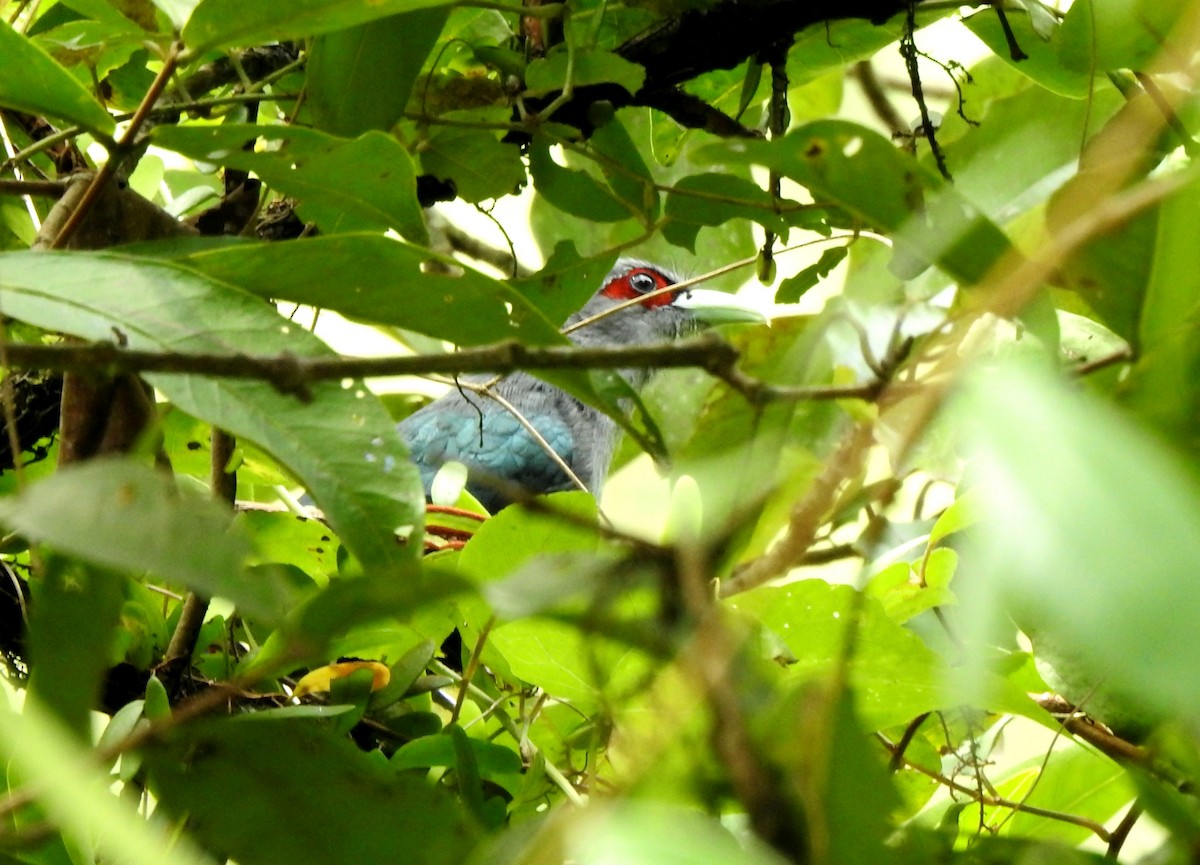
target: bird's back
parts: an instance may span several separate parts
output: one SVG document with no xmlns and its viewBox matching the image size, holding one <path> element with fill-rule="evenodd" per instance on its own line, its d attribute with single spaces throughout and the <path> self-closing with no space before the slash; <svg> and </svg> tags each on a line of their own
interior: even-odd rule
<svg viewBox="0 0 1200 865">
<path fill-rule="evenodd" d="M 398 429 L 421 472 L 427 495 L 437 470 L 448 460 L 463 462 L 469 470 L 468 490 L 492 513 L 510 502 L 488 479 L 499 479 L 533 493 L 547 493 L 577 488 L 574 482 L 514 413 L 497 401 L 463 389 L 436 400 L 400 423 Z M 555 387 L 524 373 L 513 373 L 494 387 L 497 393 L 515 408 L 580 480 L 596 493 L 608 468 L 615 426 L 610 419 Z"/>
</svg>

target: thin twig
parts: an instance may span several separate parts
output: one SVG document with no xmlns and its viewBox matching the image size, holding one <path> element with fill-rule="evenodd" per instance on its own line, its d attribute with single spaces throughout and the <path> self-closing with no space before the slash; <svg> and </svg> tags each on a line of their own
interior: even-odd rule
<svg viewBox="0 0 1200 865">
<path fill-rule="evenodd" d="M 979 790 L 964 785 L 936 771 L 929 769 L 905 757 L 901 757 L 905 766 L 936 781 L 949 789 L 967 796 L 972 800 L 985 806 L 1010 809 L 1082 827 L 1090 831 L 1103 841 L 1108 842 L 1112 836 L 1105 827 L 1090 819 L 1066 813 L 1049 810 L 1010 800 L 1003 797 L 986 794 L 981 794 Z M 876 733 L 876 739 L 892 754 L 896 754 L 896 746 L 880 733 Z"/>
</svg>

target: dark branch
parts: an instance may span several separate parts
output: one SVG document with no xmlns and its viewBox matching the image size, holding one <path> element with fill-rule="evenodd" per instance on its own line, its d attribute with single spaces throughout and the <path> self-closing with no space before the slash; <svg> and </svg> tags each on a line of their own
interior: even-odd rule
<svg viewBox="0 0 1200 865">
<path fill-rule="evenodd" d="M 371 358 L 274 356 L 176 353 L 124 349 L 110 343 L 84 345 L 62 344 L 52 346 L 19 344 L 8 346 L 8 360 L 13 368 L 55 370 L 104 375 L 127 373 L 155 373 L 196 374 L 227 378 L 264 380 L 285 393 L 311 399 L 310 386 L 318 381 L 405 375 L 477 373 L 505 373 L 517 370 L 698 367 L 721 379 L 752 402 L 817 399 L 874 398 L 881 386 L 877 383 L 847 386 L 772 386 L 753 378 L 737 369 L 738 351 L 713 336 L 663 345 L 598 348 L 570 346 L 526 346 L 516 342 L 506 342 L 439 355 L 412 355 Z"/>
</svg>

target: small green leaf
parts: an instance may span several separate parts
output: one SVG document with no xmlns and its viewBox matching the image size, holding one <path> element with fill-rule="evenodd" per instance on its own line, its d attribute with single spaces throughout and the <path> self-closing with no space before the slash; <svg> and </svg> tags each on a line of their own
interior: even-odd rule
<svg viewBox="0 0 1200 865">
<path fill-rule="evenodd" d="M 460 199 L 472 203 L 498 198 L 514 193 L 526 178 L 526 173 L 519 149 L 515 146 L 501 142 L 494 133 L 488 130 L 442 126 L 436 128 L 430 135 L 425 148 L 421 150 L 421 161 L 426 172 L 439 178 L 453 180 Z M 450 112 L 447 117 L 460 117 L 467 112 Z"/>
<path fill-rule="evenodd" d="M 0 19 L 0 57 L 4 58 L 3 73 L 0 77 L 0 105 L 37 115 L 43 113 L 75 123 L 103 138 L 110 136 L 116 127 L 113 118 L 78 81 L 45 53 L 4 21 Z"/>
<path fill-rule="evenodd" d="M 802 270 L 782 283 L 775 296 L 775 303 L 796 303 L 808 290 L 816 285 L 823 279 L 847 257 L 849 252 L 848 246 L 843 245 L 829 248 L 823 251 L 818 261 Z"/>
<path fill-rule="evenodd" d="M 171 711 L 170 700 L 164 685 L 157 677 L 152 675 L 147 682 L 144 705 L 144 715 L 146 719 L 152 722 L 161 720 L 170 717 Z"/>
<path fill-rule="evenodd" d="M 959 495 L 953 503 L 940 514 L 930 533 L 928 544 L 931 548 L 936 546 L 949 535 L 960 532 L 973 526 L 981 519 L 984 511 L 983 494 L 976 488 Z"/>
<path fill-rule="evenodd" d="M 594 222 L 617 222 L 632 218 L 634 213 L 598 181 L 585 172 L 557 165 L 550 153 L 549 145 L 535 140 L 529 149 L 530 172 L 539 195 L 549 204 L 566 213 Z"/>
<path fill-rule="evenodd" d="M 570 84 L 576 87 L 607 83 L 616 83 L 632 95 L 640 90 L 644 82 L 646 73 L 643 67 L 608 51 L 577 49 L 574 56 L 574 66 Z M 529 62 L 526 72 L 527 95 L 532 96 L 544 95 L 562 90 L 567 83 L 568 56 L 565 46 L 555 48 L 544 58 Z"/>
</svg>

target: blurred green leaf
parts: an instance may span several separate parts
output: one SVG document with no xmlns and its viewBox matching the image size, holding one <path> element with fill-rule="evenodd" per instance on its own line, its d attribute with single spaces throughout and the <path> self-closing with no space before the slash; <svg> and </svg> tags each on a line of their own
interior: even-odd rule
<svg viewBox="0 0 1200 865">
<path fill-rule="evenodd" d="M 1196 374 L 1200 367 L 1200 348 L 1196 337 L 1200 331 L 1200 308 L 1196 307 L 1200 289 L 1200 252 L 1187 229 L 1200 217 L 1197 185 L 1193 184 L 1162 204 L 1157 217 L 1138 222 L 1137 235 L 1142 242 L 1139 252 L 1150 258 L 1142 270 L 1144 299 L 1131 322 L 1138 329 L 1132 340 L 1138 349 L 1131 376 L 1122 386 L 1122 401 L 1180 449 L 1193 455 L 1200 453 L 1200 426 L 1196 425 L 1200 404 L 1200 387 Z"/>
<path fill-rule="evenodd" d="M 1088 74 L 1123 69 L 1144 70 L 1162 50 L 1176 22 L 1191 6 L 1184 0 L 1133 0 L 1081 0 L 1071 6 L 1063 20 L 1061 32 L 1063 63 Z"/>
<path fill-rule="evenodd" d="M 974 379 L 961 408 L 973 419 L 986 517 L 976 526 L 978 563 L 964 601 L 979 633 L 994 632 L 998 610 L 1008 607 L 1020 625 L 1059 649 L 1071 669 L 1059 669 L 1077 701 L 1090 695 L 1098 683 L 1131 701 L 1123 708 L 1148 720 L 1163 712 L 1200 717 L 1196 676 L 1200 638 L 1192 611 L 1200 601 L 1200 586 L 1188 576 L 1200 558 L 1200 495 L 1189 469 L 1156 441 L 1106 407 L 1030 370 L 1010 369 Z"/>
<path fill-rule="evenodd" d="M 29 693 L 57 716 L 58 721 L 82 741 L 86 741 L 90 730 L 90 713 L 97 705 L 102 677 L 109 666 L 122 599 L 123 576 L 105 568 L 89 567 L 60 556 L 50 556 L 37 595 L 36 606 L 29 625 L 29 647 L 31 670 Z M 0 503 L 12 505 L 11 499 L 2 499 Z"/>
<path fill-rule="evenodd" d="M 0 499 L 0 522 L 38 542 L 102 566 L 134 572 L 147 571 L 210 594 L 238 593 L 240 569 L 251 548 L 242 534 L 230 532 L 232 514 L 213 499 L 181 495 L 168 478 L 152 468 L 120 460 L 95 460 L 62 469 L 18 496 Z M 245 587 L 244 599 L 248 607 L 254 606 L 253 587 Z"/>
<path fill-rule="evenodd" d="M 853 600 L 854 589 L 809 579 L 779 587 L 760 588 L 730 599 L 726 604 L 769 627 L 783 638 L 797 661 L 788 671 L 797 686 L 832 673 L 842 657 L 843 645 L 853 627 L 854 650 L 848 677 L 864 728 L 875 730 L 902 724 L 923 713 L 963 702 L 947 679 L 940 658 L 917 637 L 888 618 L 874 599 Z M 1025 695 L 996 678 L 989 708 L 1023 714 L 1037 714 L 1036 707 Z"/>
<path fill-rule="evenodd" d="M 35 699 L 27 699 L 19 713 L 13 710 L 6 699 L 0 701 L 0 748 L 7 756 L 11 772 L 16 772 L 27 783 L 36 786 L 38 800 L 46 809 L 54 826 L 61 827 L 66 837 L 77 841 L 95 837 L 105 859 L 117 865 L 210 865 L 214 861 L 196 848 L 187 836 L 172 832 L 158 819 L 146 820 L 131 800 L 119 798 L 110 789 L 112 779 L 94 767 L 92 753 L 78 744 L 58 720 Z"/>
</svg>

